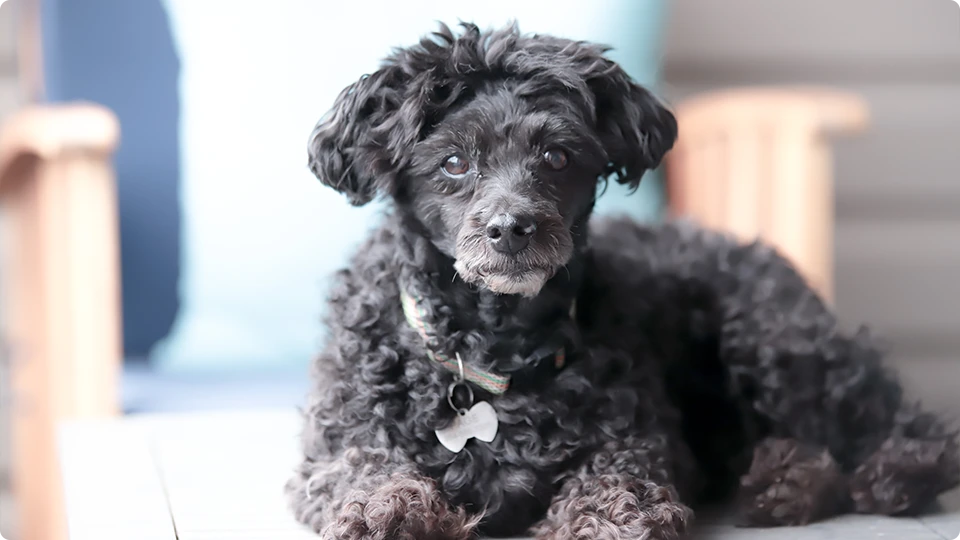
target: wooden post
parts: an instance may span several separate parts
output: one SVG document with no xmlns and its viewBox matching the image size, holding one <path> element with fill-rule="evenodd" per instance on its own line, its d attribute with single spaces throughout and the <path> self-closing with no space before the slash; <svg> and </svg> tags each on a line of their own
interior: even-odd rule
<svg viewBox="0 0 960 540">
<path fill-rule="evenodd" d="M 110 112 L 92 105 L 29 108 L 15 115 L 0 133 L 0 213 L 3 221 L 2 262 L 0 266 L 3 318 L 3 340 L 10 356 L 12 384 L 12 480 L 20 515 L 18 521 L 21 540 L 66 540 L 62 487 L 57 463 L 56 430 L 61 420 L 114 415 L 119 411 L 119 377 L 122 355 L 121 347 L 118 221 L 111 155 L 119 136 L 118 122 Z"/>
<path fill-rule="evenodd" d="M 727 232 L 744 241 L 762 240 L 772 245 L 788 258 L 829 303 L 833 298 L 833 172 L 827 137 L 833 134 L 855 132 L 866 127 L 868 116 L 866 104 L 855 95 L 824 89 L 746 88 L 710 93 L 681 103 L 676 112 L 679 126 L 679 139 L 674 150 L 666 157 L 670 215 L 691 218 L 705 226 Z"/>
</svg>

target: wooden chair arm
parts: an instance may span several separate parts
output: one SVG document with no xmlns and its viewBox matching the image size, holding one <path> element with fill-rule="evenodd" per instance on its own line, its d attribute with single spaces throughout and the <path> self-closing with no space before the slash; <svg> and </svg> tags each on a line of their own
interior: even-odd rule
<svg viewBox="0 0 960 540">
<path fill-rule="evenodd" d="M 0 215 L 4 221 L 0 275 L 2 281 L 3 339 L 11 365 L 13 453 L 12 479 L 26 539 L 65 539 L 60 482 L 56 457 L 56 427 L 62 420 L 118 414 L 122 359 L 118 221 L 112 155 L 119 138 L 118 122 L 112 113 L 96 105 L 31 106 L 13 115 L 0 129 Z"/>
<path fill-rule="evenodd" d="M 868 122 L 868 109 L 863 99 L 856 95 L 830 89 L 801 87 L 797 88 L 746 88 L 711 92 L 680 103 L 676 110 L 680 134 L 677 144 L 666 160 L 668 199 L 671 216 L 691 218 L 706 226 L 730 233 L 744 241 L 759 239 L 771 244 L 792 261 L 827 301 L 833 297 L 833 168 L 828 139 L 831 135 L 852 133 L 864 129 Z"/>
<path fill-rule="evenodd" d="M 18 157 L 31 156 L 44 160 L 51 160 L 68 153 L 82 153 L 108 155 L 114 151 L 119 140 L 119 125 L 117 119 L 109 110 L 95 104 L 69 104 L 65 105 L 33 106 L 26 108 L 15 114 L 5 122 L 0 130 L 0 177 L 2 189 L 6 188 L 5 181 L 10 179 L 6 173 Z"/>
</svg>

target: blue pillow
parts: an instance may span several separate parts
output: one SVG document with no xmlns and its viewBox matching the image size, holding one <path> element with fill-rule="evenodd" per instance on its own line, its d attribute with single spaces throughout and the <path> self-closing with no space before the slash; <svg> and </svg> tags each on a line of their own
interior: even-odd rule
<svg viewBox="0 0 960 540">
<path fill-rule="evenodd" d="M 378 219 L 383 207 L 376 203 L 360 208 L 350 207 L 342 196 L 319 183 L 306 168 L 306 141 L 315 123 L 331 106 L 339 91 L 365 73 L 374 71 L 391 47 L 412 44 L 440 22 L 472 21 L 483 27 L 498 26 L 516 18 L 523 32 L 546 33 L 607 43 L 615 47 L 611 55 L 641 83 L 656 86 L 666 5 L 666 0 L 547 1 L 543 0 L 468 2 L 439 1 L 397 2 L 358 0 L 343 2 L 278 1 L 268 3 L 203 0 L 164 0 L 181 63 L 180 83 L 181 247 L 180 309 L 172 332 L 151 353 L 161 370 L 182 372 L 258 369 L 284 370 L 308 364 L 325 339 L 319 324 L 329 277 L 340 267 Z M 598 206 L 599 213 L 625 212 L 644 220 L 657 219 L 663 202 L 656 177 L 646 179 L 638 192 L 626 198 L 626 188 L 612 184 Z"/>
</svg>

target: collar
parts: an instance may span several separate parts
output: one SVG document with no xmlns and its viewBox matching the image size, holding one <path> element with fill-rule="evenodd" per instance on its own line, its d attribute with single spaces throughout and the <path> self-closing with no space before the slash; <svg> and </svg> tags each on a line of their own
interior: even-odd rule
<svg viewBox="0 0 960 540">
<path fill-rule="evenodd" d="M 503 394 L 509 387 L 510 377 L 484 370 L 458 362 L 457 358 L 439 351 L 435 351 L 430 347 L 431 335 L 435 334 L 433 325 L 427 321 L 426 311 L 422 304 L 422 298 L 414 295 L 401 286 L 401 302 L 406 320 L 419 334 L 427 346 L 427 353 L 430 359 L 453 373 L 458 374 L 462 373 L 463 379 L 470 382 L 492 394 L 497 395 Z M 566 351 L 564 346 L 551 350 L 554 358 L 554 368 L 559 369 L 564 367 L 566 360 Z M 534 353 L 542 358 L 550 355 L 551 351 L 543 351 L 539 350 Z M 575 317 L 576 303 L 575 300 L 570 311 L 571 317 Z"/>
</svg>

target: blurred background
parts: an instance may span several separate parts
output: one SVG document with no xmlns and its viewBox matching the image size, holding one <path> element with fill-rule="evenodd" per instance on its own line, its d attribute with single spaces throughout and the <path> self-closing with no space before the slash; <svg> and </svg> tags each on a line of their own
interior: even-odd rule
<svg viewBox="0 0 960 540">
<path fill-rule="evenodd" d="M 0 351 L 0 532 L 10 540 L 53 539 L 46 512 L 57 496 L 53 438 L 57 421 L 70 417 L 296 406 L 307 390 L 307 364 L 324 339 L 319 324 L 326 278 L 343 262 L 383 207 L 376 204 L 356 210 L 310 177 L 305 165 L 306 136 L 342 88 L 371 70 L 391 46 L 411 44 L 441 21 L 474 20 L 484 27 L 515 17 L 524 32 L 552 33 L 613 44 L 613 57 L 681 112 L 681 142 L 675 155 L 631 197 L 614 188 L 601 200 L 600 213 L 626 213 L 650 222 L 681 214 L 746 234 L 766 235 L 795 258 L 851 327 L 867 321 L 890 343 L 892 365 L 900 369 L 912 390 L 926 401 L 960 414 L 960 154 L 960 8 L 952 0 L 630 0 L 501 2 L 357 1 L 343 7 L 308 1 L 120 0 L 8 0 L 0 5 L 0 197 L 5 233 L 0 264 L 3 333 Z"/>
</svg>

